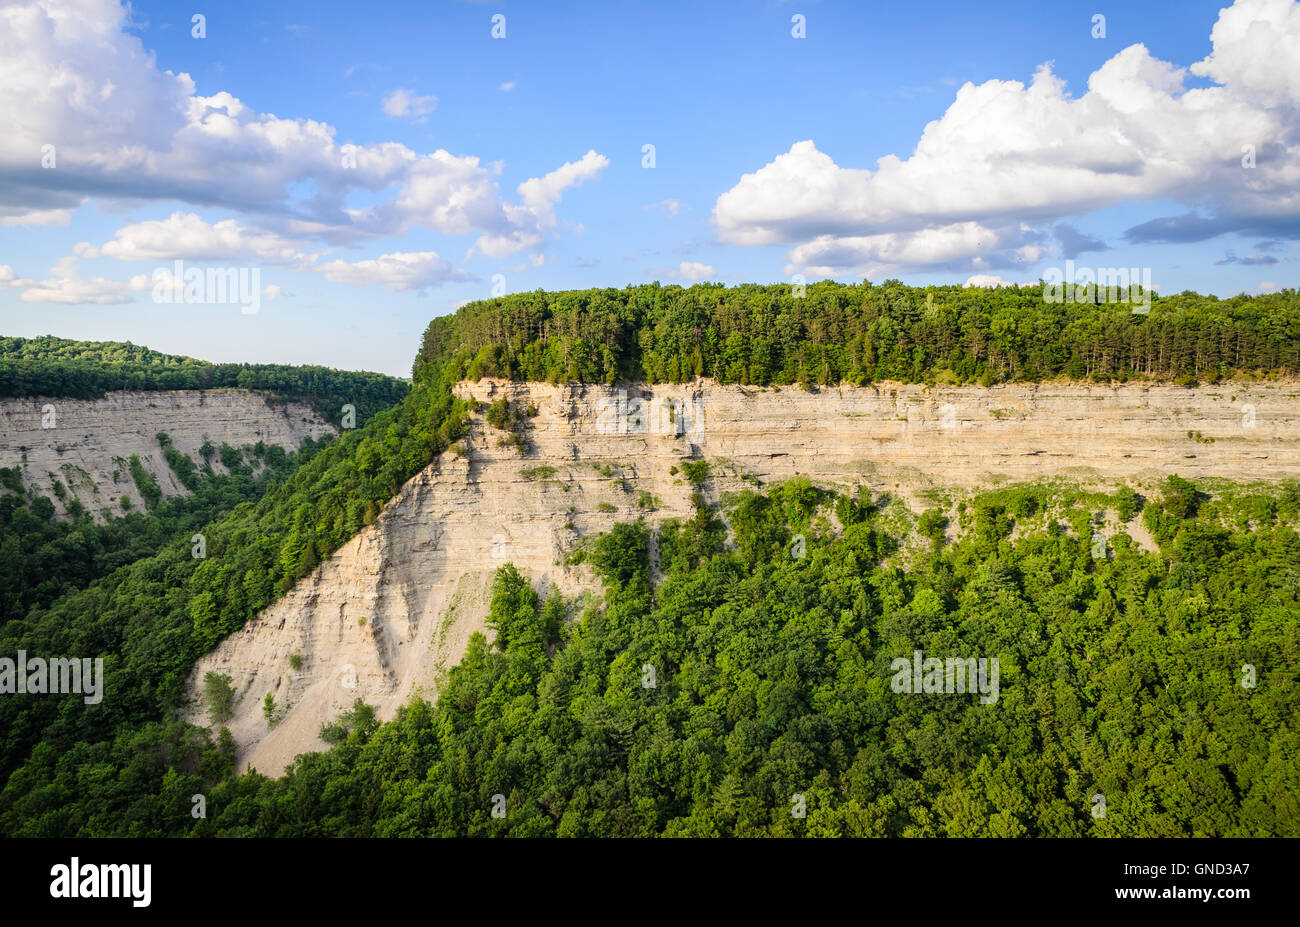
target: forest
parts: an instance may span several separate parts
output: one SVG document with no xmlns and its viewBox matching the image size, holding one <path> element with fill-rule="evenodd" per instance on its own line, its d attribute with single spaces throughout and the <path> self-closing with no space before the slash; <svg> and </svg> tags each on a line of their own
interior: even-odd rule
<svg viewBox="0 0 1300 927">
<path fill-rule="evenodd" d="M 200 514 L 143 543 L 144 557 L 124 565 L 59 562 L 68 584 L 26 589 L 0 630 L 0 653 L 104 654 L 109 698 L 94 708 L 76 699 L 0 699 L 0 833 L 16 835 L 853 835 L 1300 835 L 1296 670 L 1300 649 L 1300 492 L 1296 485 L 1194 484 L 1171 476 L 1149 499 L 1128 487 L 1104 497 L 1061 484 L 1009 487 L 960 502 L 955 525 L 940 508 L 910 514 L 885 495 L 836 495 L 802 481 L 755 489 L 719 508 L 704 503 L 709 462 L 688 464 L 697 510 L 684 522 L 622 524 L 577 552 L 602 580 L 602 594 L 579 601 L 537 595 L 510 565 L 498 572 L 490 611 L 494 642 L 478 635 L 433 704 L 414 701 L 386 724 L 360 703 L 321 731 L 329 750 L 300 757 L 282 779 L 236 774 L 230 732 L 176 721 L 185 679 L 198 657 L 243 625 L 372 521 L 403 484 L 463 436 L 470 407 L 451 390 L 460 379 L 493 375 L 557 380 L 688 379 L 698 373 L 740 383 L 975 382 L 1073 377 L 1211 382 L 1220 377 L 1294 377 L 1300 364 L 1295 292 L 1221 300 L 1189 294 L 1155 298 L 1146 316 L 1103 305 L 1059 307 L 1024 289 L 911 288 L 887 285 L 811 284 L 800 298 L 787 287 L 662 287 L 515 296 L 471 305 L 429 324 L 408 393 L 205 526 L 207 558 L 191 557 L 189 535 Z M 891 660 L 917 651 L 1000 659 L 1001 695 L 993 706 L 962 696 L 901 697 L 889 689 Z M 1147 529 L 1158 552 L 1117 535 L 1095 556 L 1094 517 L 1103 508 Z M 15 499 L 0 506 L 10 520 L 41 519 L 38 501 Z M 58 528 L 29 533 L 42 544 L 64 541 Z M 190 815 L 193 794 L 207 796 L 208 817 Z M 806 538 L 805 556 L 790 555 L 793 536 Z M 651 550 L 665 575 L 650 583 Z"/>
<path fill-rule="evenodd" d="M 540 596 L 510 564 L 497 571 L 489 620 L 496 642 L 476 634 L 433 705 L 415 699 L 386 725 L 360 701 L 321 731 L 329 750 L 301 756 L 282 779 L 232 774 L 230 736 L 157 718 L 98 743 L 40 744 L 0 794 L 0 827 L 12 834 L 299 836 L 1248 836 L 1300 834 L 1300 738 L 1295 667 L 1300 656 L 1300 486 L 1207 491 L 1175 476 L 1151 500 L 1127 492 L 1098 497 L 1061 485 L 1017 485 L 960 504 L 959 541 L 945 542 L 939 510 L 899 523 L 897 503 L 862 492 L 835 496 L 800 479 L 740 496 L 726 513 L 703 507 L 684 524 L 620 524 L 579 551 L 603 580 L 603 597 L 582 601 Z M 1001 660 L 1001 695 L 993 705 L 959 694 L 912 696 L 890 692 L 891 660 L 916 649 L 935 654 L 982 654 Z M 1134 505 L 1161 548 L 1151 553 L 1116 533 L 1098 558 L 1092 536 L 1096 510 Z M 650 585 L 650 544 L 658 549 L 665 579 Z M 207 817 L 191 817 L 192 795 L 206 795 Z M 802 557 L 790 554 L 795 533 L 807 538 Z M 735 534 L 726 545 L 724 514 Z"/>
<path fill-rule="evenodd" d="M 0 336 L 0 398 L 41 396 L 92 399 L 112 390 L 184 390 L 238 388 L 263 392 L 285 400 L 307 401 L 328 421 L 339 426 L 344 404 L 353 404 L 359 422 L 402 399 L 410 384 L 378 373 L 343 371 L 317 366 L 296 366 L 261 364 L 216 364 L 176 355 L 168 355 L 129 343 L 72 341 L 48 336 L 30 339 Z"/>
<path fill-rule="evenodd" d="M 194 661 L 292 586 L 375 517 L 384 503 L 409 479 L 460 436 L 467 407 L 451 395 L 451 379 L 418 384 L 406 400 L 375 415 L 368 422 L 315 452 L 281 482 L 272 479 L 258 498 L 243 503 L 200 528 L 206 539 L 206 557 L 191 556 L 191 520 L 152 554 L 5 622 L 0 628 L 0 652 L 104 654 L 109 697 L 99 706 L 85 706 L 78 700 L 0 698 L 0 777 L 31 784 L 28 772 L 40 757 L 72 750 L 104 751 L 171 717 L 183 695 L 183 681 Z M 27 532 L 23 543 L 41 541 L 41 532 Z"/>
<path fill-rule="evenodd" d="M 531 381 L 611 383 L 620 380 L 680 383 L 702 375 L 724 383 L 760 385 L 867 383 L 881 381 L 984 384 L 1064 378 L 1124 381 L 1143 378 L 1190 384 L 1229 377 L 1300 374 L 1300 298 L 1295 290 L 1221 300 L 1189 292 L 1153 299 L 1149 313 L 1135 313 L 1130 306 L 1090 302 L 1045 302 L 1041 287 L 910 287 L 894 281 L 848 285 L 827 281 L 808 285 L 801 296 L 790 285 L 642 285 L 623 289 L 522 293 L 469 304 L 454 315 L 432 319 L 415 364 L 441 364 L 459 352 L 471 356 L 468 377 L 493 376 Z"/>
<path fill-rule="evenodd" d="M 278 446 L 256 445 L 243 450 L 222 445 L 222 460 L 231 466 L 229 474 L 216 474 L 207 460 L 202 468 L 167 444 L 163 445 L 168 463 L 190 493 L 161 501 L 157 482 L 133 455 L 129 467 L 146 500 L 146 511 L 136 511 L 99 523 L 55 480 L 55 493 L 64 495 L 70 518 L 58 519 L 51 499 L 25 489 L 18 468 L 0 468 L 0 624 L 24 615 L 129 564 L 157 552 L 176 537 L 187 537 L 242 503 L 255 501 L 330 440 L 326 435 L 317 442 L 305 437 L 297 453 L 287 454 Z"/>
</svg>

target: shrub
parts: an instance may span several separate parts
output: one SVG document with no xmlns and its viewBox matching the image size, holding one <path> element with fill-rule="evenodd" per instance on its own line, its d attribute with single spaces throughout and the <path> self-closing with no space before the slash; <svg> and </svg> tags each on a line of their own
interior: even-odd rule
<svg viewBox="0 0 1300 927">
<path fill-rule="evenodd" d="M 1115 494 L 1116 513 L 1120 521 L 1125 523 L 1129 522 L 1142 507 L 1142 500 L 1132 488 L 1127 486 L 1121 486 Z"/>
<path fill-rule="evenodd" d="M 212 724 L 218 724 L 227 720 L 232 716 L 235 693 L 230 676 L 209 671 L 205 675 L 203 685 L 204 698 L 207 703 L 209 716 Z"/>
</svg>

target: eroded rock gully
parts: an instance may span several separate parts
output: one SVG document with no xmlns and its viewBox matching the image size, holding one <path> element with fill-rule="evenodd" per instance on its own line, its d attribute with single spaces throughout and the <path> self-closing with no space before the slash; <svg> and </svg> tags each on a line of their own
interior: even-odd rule
<svg viewBox="0 0 1300 927">
<path fill-rule="evenodd" d="M 572 596 L 595 585 L 587 571 L 563 567 L 562 556 L 581 536 L 606 531 L 618 520 L 690 516 L 690 489 L 678 469 L 683 459 L 707 459 L 715 466 L 708 493 L 714 500 L 745 487 L 745 475 L 771 482 L 802 474 L 828 486 L 861 485 L 907 497 L 928 487 L 975 488 L 1059 476 L 1088 485 L 1149 484 L 1168 475 L 1272 480 L 1300 476 L 1300 386 L 1288 383 L 1228 384 L 1212 387 L 1058 385 L 930 388 L 887 384 L 808 391 L 711 385 L 605 387 L 485 381 L 460 384 L 459 392 L 489 402 L 502 395 L 537 408 L 525 452 L 497 444 L 502 434 L 477 418 L 462 455 L 448 452 L 406 484 L 375 521 L 287 594 L 200 661 L 190 681 L 191 720 L 207 723 L 197 694 L 207 670 L 230 674 L 238 693 L 230 729 L 240 748 L 240 766 L 276 776 L 300 752 L 321 749 L 319 727 L 358 697 L 375 706 L 386 720 L 413 694 L 436 696 L 439 672 L 459 661 L 471 633 L 484 629 L 492 574 L 506 560 L 515 563 L 541 592 L 552 585 Z M 261 707 L 269 691 L 284 715 L 270 728 Z"/>
</svg>

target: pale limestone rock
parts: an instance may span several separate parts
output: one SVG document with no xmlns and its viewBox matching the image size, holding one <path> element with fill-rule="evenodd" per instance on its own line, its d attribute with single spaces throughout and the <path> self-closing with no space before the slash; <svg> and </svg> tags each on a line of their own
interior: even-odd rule
<svg viewBox="0 0 1300 927">
<path fill-rule="evenodd" d="M 260 395 L 243 389 L 167 391 L 117 391 L 93 400 L 42 397 L 0 400 L 0 467 L 20 467 L 25 485 L 51 498 L 60 514 L 66 512 L 52 489 L 51 473 L 97 518 L 123 513 L 119 498 L 127 494 L 137 512 L 145 508 L 126 464 L 133 453 L 158 480 L 164 499 L 187 492 L 167 465 L 155 435 L 165 431 L 177 449 L 202 466 L 200 451 L 206 433 L 218 450 L 223 442 L 238 448 L 261 441 L 295 452 L 303 439 L 337 432 L 308 405 L 269 403 Z M 211 463 L 215 472 L 226 472 L 215 454 Z"/>
<path fill-rule="evenodd" d="M 1055 385 L 933 388 L 896 384 L 803 391 L 718 386 L 706 381 L 684 386 L 623 387 L 624 407 L 617 388 L 488 381 L 460 384 L 459 392 L 488 402 L 503 394 L 538 409 L 526 454 L 496 444 L 502 434 L 477 418 L 464 458 L 448 452 L 406 484 L 375 521 L 284 596 L 201 660 L 190 680 L 192 721 L 207 723 L 196 693 L 207 670 L 228 673 L 238 692 L 231 729 L 240 748 L 240 766 L 278 776 L 297 753 L 323 748 L 318 728 L 359 696 L 387 719 L 413 694 L 436 696 L 439 672 L 460 660 L 471 632 L 484 629 L 493 572 L 510 560 L 543 592 L 553 585 L 568 596 L 596 586 L 589 571 L 564 568 L 561 557 L 580 538 L 644 514 L 652 521 L 691 515 L 690 486 L 670 469 L 693 456 L 715 464 L 707 495 L 713 501 L 751 485 L 743 475 L 773 483 L 801 473 L 826 486 L 848 488 L 858 484 L 905 498 L 930 486 L 969 489 L 1061 476 L 1093 486 L 1150 485 L 1167 475 L 1273 480 L 1300 476 L 1300 389 L 1293 384 L 1237 384 L 1209 387 Z M 270 730 L 261 709 L 267 691 L 288 711 Z M 658 498 L 658 510 L 647 514 L 636 505 L 641 491 Z M 669 419 L 663 400 L 686 401 Z M 302 657 L 299 671 L 289 667 L 293 652 Z M 639 396 L 656 400 L 648 409 L 635 403 Z M 1215 441 L 1188 439 L 1189 430 Z M 553 466 L 554 474 L 524 473 Z"/>
</svg>

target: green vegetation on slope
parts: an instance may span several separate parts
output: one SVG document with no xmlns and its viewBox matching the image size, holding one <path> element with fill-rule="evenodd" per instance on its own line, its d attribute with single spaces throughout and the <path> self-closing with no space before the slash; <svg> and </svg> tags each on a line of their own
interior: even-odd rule
<svg viewBox="0 0 1300 927">
<path fill-rule="evenodd" d="M 895 281 L 849 286 L 829 281 L 808 285 L 804 297 L 795 297 L 792 286 L 699 284 L 688 288 L 652 284 L 621 289 L 522 293 L 474 303 L 429 324 L 416 365 L 441 364 L 460 351 L 472 359 L 467 369 L 470 379 L 491 376 L 538 381 L 613 382 L 620 379 L 680 383 L 702 375 L 726 383 L 773 385 L 880 381 L 985 383 L 1065 377 L 1127 380 L 1142 377 L 1171 381 L 1213 381 L 1232 374 L 1300 374 L 1300 298 L 1295 290 L 1221 300 L 1188 292 L 1153 299 L 1149 314 L 1136 313 L 1130 305 L 1046 303 L 1040 287 L 971 288 L 905 286 Z"/>
<path fill-rule="evenodd" d="M 238 463 L 229 475 L 217 475 L 207 465 L 199 471 L 190 459 L 171 447 L 166 460 L 193 494 L 160 501 L 156 498 L 147 513 L 133 512 L 98 524 L 74 498 L 68 502 L 71 519 L 54 519 L 55 505 L 46 497 L 25 490 L 17 469 L 0 469 L 0 623 L 24 616 L 34 607 L 45 607 L 66 593 L 83 587 L 123 566 L 152 555 L 177 538 L 184 539 L 242 503 L 257 501 L 268 488 L 288 478 L 296 467 L 316 452 L 318 443 L 306 437 L 297 454 L 287 454 L 279 447 L 260 444 L 249 449 L 250 456 L 263 466 L 255 473 L 249 464 Z M 131 476 L 160 496 L 156 479 L 133 458 L 130 467 Z M 323 437 L 318 445 L 323 446 L 331 439 Z M 181 459 L 190 464 L 193 472 L 183 466 Z"/>
<path fill-rule="evenodd" d="M 745 492 L 729 512 L 735 548 L 725 548 L 723 525 L 705 508 L 690 523 L 662 525 L 656 538 L 666 579 L 651 588 L 647 527 L 621 524 L 585 552 L 604 582 L 604 602 L 588 604 L 576 625 L 562 621 L 570 604 L 553 595 L 542 602 L 513 566 L 498 571 L 490 614 L 497 642 L 476 635 L 433 706 L 416 700 L 387 725 L 359 702 L 323 730 L 332 750 L 302 756 L 281 780 L 229 775 L 228 749 L 179 724 L 126 728 L 114 743 L 38 749 L 0 795 L 3 830 L 21 834 L 433 835 L 1231 835 L 1300 834 L 1300 737 L 1295 670 L 1300 654 L 1300 554 L 1296 486 L 1253 493 L 1248 508 L 1173 480 L 1142 517 L 1168 535 L 1158 555 L 1120 537 L 1098 558 L 1092 540 L 1093 498 L 1020 486 L 977 498 L 964 507 L 961 541 L 922 550 L 907 568 L 896 563 L 901 539 L 886 530 L 881 498 L 833 496 L 797 479 L 764 495 Z M 1000 659 L 999 699 L 989 705 L 963 694 L 911 695 L 892 691 L 893 658 L 926 655 Z M 208 818 L 192 820 L 190 795 L 206 794 Z M 1254 689 L 1241 684 L 1246 663 L 1258 670 Z M 803 557 L 790 555 L 796 533 L 806 539 Z M 1105 795 L 1106 816 L 1094 816 L 1095 795 Z"/>
<path fill-rule="evenodd" d="M 357 425 L 400 400 L 410 387 L 404 381 L 377 373 L 342 371 L 323 367 L 256 364 L 215 364 L 182 356 L 167 355 L 130 343 L 73 341 L 46 336 L 32 339 L 0 337 L 0 397 L 44 396 L 94 399 L 111 390 L 182 390 L 236 388 L 272 393 L 282 399 L 310 402 L 325 419 L 339 425 L 345 403 L 355 406 Z"/>
<path fill-rule="evenodd" d="M 419 381 L 405 400 L 319 451 L 284 483 L 274 485 L 255 502 L 244 504 L 205 528 L 206 558 L 193 558 L 189 534 L 174 537 L 157 554 L 120 569 L 86 589 L 64 596 L 0 627 L 0 653 L 105 656 L 106 694 L 103 703 L 89 707 L 76 698 L 0 698 L 0 775 L 52 755 L 106 756 L 114 746 L 154 736 L 147 724 L 165 719 L 182 698 L 183 681 L 196 659 L 301 579 L 378 514 L 400 487 L 461 434 L 466 405 L 451 396 L 449 378 Z M 23 792 L 34 787 L 69 814 L 68 797 L 41 777 L 32 780 L 30 770 L 19 769 L 9 783 Z M 196 736 L 182 725 L 174 729 L 181 738 Z"/>
<path fill-rule="evenodd" d="M 517 573 L 501 572 L 492 607 L 497 647 L 477 636 L 434 707 L 416 702 L 387 726 L 359 704 L 325 728 L 332 751 L 302 757 L 283 780 L 233 776 L 234 740 L 171 719 L 194 661 L 335 551 L 422 467 L 461 436 L 466 408 L 449 390 L 463 376 L 598 381 L 624 378 L 679 381 L 698 375 L 759 384 L 898 380 L 982 382 L 1053 377 L 1215 379 L 1225 375 L 1292 376 L 1300 369 L 1296 293 L 1221 301 L 1189 294 L 1155 299 L 1149 316 L 1115 306 L 1045 305 L 1037 289 L 908 288 L 891 282 L 879 287 L 815 284 L 797 301 L 786 287 L 660 287 L 516 296 L 473 305 L 429 325 L 409 396 L 315 456 L 285 483 L 207 527 L 208 558 L 191 558 L 188 537 L 0 628 L 0 652 L 106 656 L 106 699 L 95 707 L 74 698 L 0 699 L 0 832 L 15 834 L 394 834 L 399 833 L 1298 834 L 1295 663 L 1300 569 L 1295 488 L 1283 487 L 1235 502 L 1175 480 L 1155 505 L 1117 494 L 1114 507 L 1143 517 L 1163 548 L 1156 556 L 1120 539 L 1110 560 L 1094 558 L 1088 512 L 1066 512 L 1072 531 L 1025 527 L 1045 509 L 1017 490 L 976 503 L 961 515 L 966 537 L 945 547 L 943 512 L 923 516 L 922 558 L 905 566 L 896 509 L 859 497 L 832 500 L 805 483 L 741 499 L 730 515 L 736 547 L 703 501 L 708 464 L 688 467 L 698 517 L 659 531 L 663 585 L 650 589 L 645 527 L 622 525 L 588 551 L 607 592 L 573 627 L 560 620 L 572 605 L 553 596 L 540 603 Z M 896 696 L 889 688 L 889 661 L 916 648 L 946 655 L 999 657 L 1004 668 L 1000 701 Z M 194 793 L 208 795 L 209 819 L 189 817 Z M 1259 668 L 1257 689 L 1236 684 L 1244 663 Z M 1105 794 L 1110 815 L 1091 818 L 1089 797 Z M 807 817 L 790 817 L 793 795 L 805 797 Z M 645 663 L 655 668 L 656 686 L 643 687 Z"/>
</svg>

